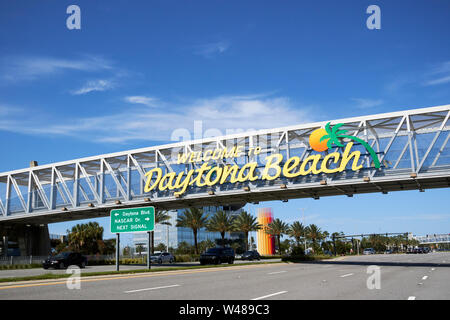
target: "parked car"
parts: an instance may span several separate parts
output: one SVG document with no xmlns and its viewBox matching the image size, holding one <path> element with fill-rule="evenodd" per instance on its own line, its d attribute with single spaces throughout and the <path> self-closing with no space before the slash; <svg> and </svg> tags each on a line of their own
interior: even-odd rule
<svg viewBox="0 0 450 320">
<path fill-rule="evenodd" d="M 87 258 L 79 253 L 77 252 L 63 252 L 54 256 L 50 256 L 48 259 L 44 260 L 42 264 L 44 269 L 53 268 L 63 269 L 68 267 L 72 265 L 75 265 L 83 269 L 87 264 Z"/>
<path fill-rule="evenodd" d="M 156 263 L 160 264 L 165 263 L 173 263 L 175 260 L 175 258 L 171 253 L 167 252 L 163 252 L 157 254 L 151 255 L 150 260 L 151 258 L 151 263 Z"/>
<path fill-rule="evenodd" d="M 430 252 L 430 248 L 426 247 L 421 247 L 414 249 L 415 251 L 415 253 L 421 254 L 425 254 Z"/>
<path fill-rule="evenodd" d="M 222 248 L 217 247 L 215 248 L 211 248 L 209 249 L 205 252 L 200 255 L 200 264 L 204 265 L 205 264 L 218 264 L 226 262 L 230 264 L 234 264 L 235 255 L 234 250 L 231 248 L 226 247 Z"/>
<path fill-rule="evenodd" d="M 394 252 L 390 249 L 386 249 L 388 250 L 385 250 L 384 254 L 391 254 Z"/>
<path fill-rule="evenodd" d="M 366 255 L 374 254 L 376 253 L 374 249 L 372 248 L 366 248 L 365 250 L 364 248 L 363 254 Z"/>
<path fill-rule="evenodd" d="M 255 250 L 251 251 L 246 251 L 246 252 L 242 254 L 241 259 L 244 260 L 250 260 L 248 261 L 255 260 L 260 260 L 261 258 L 260 254 Z"/>
</svg>

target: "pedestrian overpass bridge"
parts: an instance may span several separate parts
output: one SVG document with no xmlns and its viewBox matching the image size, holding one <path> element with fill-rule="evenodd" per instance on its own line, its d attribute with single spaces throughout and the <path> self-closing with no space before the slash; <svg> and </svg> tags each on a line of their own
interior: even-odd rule
<svg viewBox="0 0 450 320">
<path fill-rule="evenodd" d="M 434 234 L 430 235 L 420 236 L 415 236 L 414 239 L 420 242 L 418 243 L 420 244 L 445 244 L 450 243 L 450 234 Z"/>
<path fill-rule="evenodd" d="M 254 203 L 261 201 L 278 200 L 285 201 L 296 198 L 315 198 L 340 195 L 351 197 L 361 193 L 384 193 L 403 190 L 420 190 L 450 187 L 450 105 L 440 106 L 306 124 L 175 143 L 42 165 L 0 173 L 0 225 L 23 224 L 45 224 L 64 221 L 108 216 L 111 209 L 128 207 L 153 205 L 158 209 L 164 210 L 200 206 Z"/>
</svg>

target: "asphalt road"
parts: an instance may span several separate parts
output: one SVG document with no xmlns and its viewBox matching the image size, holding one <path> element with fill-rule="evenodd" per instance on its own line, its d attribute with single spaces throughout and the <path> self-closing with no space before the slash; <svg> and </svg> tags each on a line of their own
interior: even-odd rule
<svg viewBox="0 0 450 320">
<path fill-rule="evenodd" d="M 50 273 L 55 274 L 66 274 L 66 269 L 52 269 L 34 268 L 32 269 L 20 269 L 0 270 L 0 278 L 23 277 L 42 275 Z M 101 272 L 110 271 L 116 271 L 116 265 L 101 265 L 99 266 L 87 266 L 83 269 L 80 269 L 81 273 Z M 151 269 L 167 268 L 189 266 L 198 266 L 201 264 L 198 262 L 182 262 L 170 264 L 168 263 L 158 264 L 152 264 Z M 147 268 L 147 264 L 140 264 L 136 265 L 120 265 L 119 268 L 120 271 L 132 270 L 141 270 Z M 259 261 L 249 261 L 235 260 L 234 263 L 236 264 L 249 263 L 249 262 L 254 263 L 260 262 L 259 263 L 275 261 L 281 261 L 281 259 L 263 259 Z"/>
<path fill-rule="evenodd" d="M 81 279 L 80 289 L 68 289 L 65 280 L 41 281 L 37 282 L 0 284 L 0 300 L 11 299 L 110 299 L 191 300 L 249 300 L 282 299 L 290 300 L 303 299 L 397 299 L 401 300 L 442 299 L 450 299 L 450 253 L 432 253 L 428 254 L 396 255 L 377 255 L 341 258 L 337 260 L 312 263 L 285 263 L 253 265 L 205 269 L 172 271 L 156 273 L 95 277 Z M 379 283 L 375 277 L 378 272 L 367 273 L 379 267 Z"/>
</svg>

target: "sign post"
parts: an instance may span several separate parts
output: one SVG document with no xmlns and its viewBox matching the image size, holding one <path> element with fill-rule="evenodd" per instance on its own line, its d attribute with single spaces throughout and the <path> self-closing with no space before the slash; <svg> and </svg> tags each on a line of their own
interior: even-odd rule
<svg viewBox="0 0 450 320">
<path fill-rule="evenodd" d="M 151 237 L 151 231 L 147 232 L 148 236 L 147 243 L 147 268 L 150 269 L 151 269 Z"/>
<path fill-rule="evenodd" d="M 120 233 L 116 233 L 116 271 L 119 271 L 119 267 L 120 251 Z"/>
<path fill-rule="evenodd" d="M 155 207 L 139 207 L 137 208 L 115 209 L 110 211 L 110 229 L 111 233 L 116 233 L 116 271 L 119 271 L 120 245 L 120 233 L 148 232 L 147 259 L 147 266 L 149 270 L 151 261 L 150 256 L 150 233 L 154 230 L 155 222 Z"/>
</svg>

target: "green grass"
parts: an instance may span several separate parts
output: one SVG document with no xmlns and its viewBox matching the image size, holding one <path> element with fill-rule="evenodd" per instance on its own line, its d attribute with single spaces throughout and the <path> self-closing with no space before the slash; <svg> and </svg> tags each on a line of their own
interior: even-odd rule
<svg viewBox="0 0 450 320">
<path fill-rule="evenodd" d="M 186 267 L 172 267 L 153 269 L 126 270 L 118 271 L 109 271 L 93 272 L 81 273 L 81 277 L 87 277 L 107 275 L 133 274 L 140 273 L 158 272 L 171 271 L 185 270 L 196 269 L 202 269 L 224 267 L 242 266 L 249 265 L 267 264 L 282 263 L 279 261 L 270 261 L 272 262 L 252 263 L 231 264 L 213 265 L 185 266 Z M 0 278 L 0 283 L 9 282 L 29 281 L 36 280 L 63 279 L 72 276 L 72 274 L 59 274 L 47 273 L 41 275 L 20 277 Z"/>
</svg>

